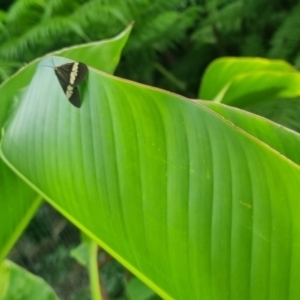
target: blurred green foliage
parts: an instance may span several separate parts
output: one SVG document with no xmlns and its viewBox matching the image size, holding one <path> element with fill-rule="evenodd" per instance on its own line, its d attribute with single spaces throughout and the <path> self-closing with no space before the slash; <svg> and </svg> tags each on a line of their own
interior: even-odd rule
<svg viewBox="0 0 300 300">
<path fill-rule="evenodd" d="M 215 0 L 211 1 L 195 0 L 108 0 L 51 0 L 16 0 L 7 8 L 7 2 L 0 3 L 0 79 L 4 80 L 23 64 L 56 49 L 76 44 L 108 38 L 118 34 L 130 21 L 135 21 L 134 29 L 125 50 L 116 74 L 120 76 L 144 83 L 164 88 L 191 97 L 196 96 L 200 78 L 207 65 L 215 58 L 221 56 L 258 56 L 285 59 L 299 67 L 300 57 L 298 50 L 300 43 L 299 24 L 300 0 L 277 0 L 273 1 L 261 0 Z"/>
</svg>

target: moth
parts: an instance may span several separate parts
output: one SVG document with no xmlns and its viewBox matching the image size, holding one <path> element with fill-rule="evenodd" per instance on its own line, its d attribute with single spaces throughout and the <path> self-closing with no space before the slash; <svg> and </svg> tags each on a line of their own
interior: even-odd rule
<svg viewBox="0 0 300 300">
<path fill-rule="evenodd" d="M 88 72 L 88 68 L 84 63 L 80 62 L 71 62 L 73 63 L 68 63 L 58 66 L 54 66 L 54 71 L 57 78 L 67 98 L 71 104 L 78 108 L 81 106 L 81 101 L 79 92 L 77 87 L 85 78 Z"/>
</svg>

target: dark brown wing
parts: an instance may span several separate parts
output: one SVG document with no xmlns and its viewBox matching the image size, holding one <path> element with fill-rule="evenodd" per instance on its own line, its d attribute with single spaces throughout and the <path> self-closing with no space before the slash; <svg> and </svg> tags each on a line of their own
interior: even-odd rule
<svg viewBox="0 0 300 300">
<path fill-rule="evenodd" d="M 69 98 L 70 103 L 74 105 L 75 107 L 80 108 L 81 106 L 81 104 L 80 95 L 77 87 L 74 87 L 73 89 L 73 93 Z"/>
<path fill-rule="evenodd" d="M 73 62 L 75 63 L 70 63 L 64 64 L 54 68 L 55 72 L 55 73 L 66 96 L 73 105 L 80 108 L 81 104 L 79 92 L 76 86 L 80 84 L 84 79 L 88 71 L 88 69 L 86 65 L 82 63 L 78 62 Z"/>
<path fill-rule="evenodd" d="M 70 74 L 72 70 L 73 66 L 74 63 L 68 63 L 54 68 L 55 73 L 59 81 L 62 86 L 65 86 L 69 84 Z"/>
<path fill-rule="evenodd" d="M 74 65 L 73 67 L 72 72 L 71 74 L 76 72 L 76 75 L 75 80 L 73 84 L 75 86 L 79 85 L 85 78 L 87 74 L 88 70 L 87 66 L 84 63 L 78 62 L 74 64 L 77 64 L 77 73 L 76 70 L 73 70 L 74 69 Z"/>
<path fill-rule="evenodd" d="M 80 84 L 84 79 L 88 71 L 88 69 L 86 65 L 82 63 L 78 62 L 73 62 L 75 63 L 67 63 L 57 67 L 55 67 L 55 73 L 61 83 L 61 80 L 63 83 L 68 82 L 66 83 L 73 85 L 71 86 L 76 86 Z"/>
</svg>

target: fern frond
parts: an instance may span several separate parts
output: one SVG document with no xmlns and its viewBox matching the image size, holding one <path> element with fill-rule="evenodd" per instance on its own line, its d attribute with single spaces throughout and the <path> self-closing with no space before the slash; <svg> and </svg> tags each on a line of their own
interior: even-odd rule
<svg viewBox="0 0 300 300">
<path fill-rule="evenodd" d="M 212 26 L 216 26 L 223 34 L 227 32 L 232 32 L 230 33 L 236 32 L 240 30 L 241 22 L 242 22 L 241 13 L 243 7 L 243 3 L 241 0 L 237 0 L 232 3 L 227 3 L 220 7 L 217 6 L 212 9 L 212 11 L 206 11 L 207 16 L 199 23 L 198 29 L 196 29 L 192 36 L 192 39 L 201 43 L 217 43 L 217 39 L 214 33 Z"/>
<path fill-rule="evenodd" d="M 299 19 L 300 11 L 300 2 L 285 19 L 285 20 L 276 32 L 273 37 L 271 41 L 271 48 L 269 52 L 269 57 L 275 58 L 279 58 L 291 59 L 292 55 L 294 55 L 298 50 L 300 46 L 300 17 Z"/>
<path fill-rule="evenodd" d="M 7 15 L 7 13 L 1 10 L 0 11 L 0 43 L 2 43 L 6 41 L 9 37 L 10 36 L 6 26 L 5 27 L 5 22 Z"/>
<path fill-rule="evenodd" d="M 87 1 L 81 0 L 50 0 L 52 1 L 48 1 L 47 5 L 45 8 L 45 19 L 55 16 L 64 16 L 69 15 L 77 9 L 81 7 L 79 6 Z"/>
<path fill-rule="evenodd" d="M 226 31 L 230 31 L 235 32 L 239 30 L 241 25 L 241 12 L 243 8 L 244 3 L 240 0 L 238 0 L 231 3 L 225 2 L 227 3 L 217 9 L 211 14 L 209 16 L 202 24 L 204 26 L 213 24 L 213 23 L 217 25 L 221 30 Z"/>
<path fill-rule="evenodd" d="M 7 13 L 4 11 L 0 9 L 0 21 L 1 23 L 5 21 L 7 17 Z"/>
<path fill-rule="evenodd" d="M 142 49 L 152 49 L 160 52 L 164 51 L 168 47 L 172 48 L 175 43 L 180 41 L 185 36 L 187 31 L 197 18 L 199 13 L 199 6 L 193 6 L 181 12 L 177 11 L 168 11 L 156 16 L 153 16 L 153 18 L 149 18 L 143 22 L 139 23 L 137 21 L 137 26 L 140 30 L 133 31 L 132 36 L 127 45 L 125 53 L 132 51 L 142 51 Z"/>
<path fill-rule="evenodd" d="M 91 1 L 86 3 L 76 10 L 72 16 L 72 19 L 79 23 L 84 28 L 89 28 L 93 27 L 94 28 L 101 29 L 108 33 L 112 29 L 109 27 L 114 27 L 114 23 L 118 23 L 122 26 L 127 25 L 130 21 L 130 13 L 125 10 L 121 10 L 117 7 L 113 5 L 107 4 L 109 5 L 99 5 L 99 0 L 95 1 Z M 111 26 L 107 26 L 108 23 Z M 97 26 L 100 25 L 100 28 Z M 103 26 L 103 29 L 101 28 Z"/>
<path fill-rule="evenodd" d="M 72 16 L 84 29 L 86 31 L 88 31 L 93 40 L 114 35 L 130 22 L 134 20 L 137 25 L 134 27 L 138 27 L 149 20 L 155 18 L 164 13 L 178 10 L 179 3 L 183 2 L 178 0 L 162 1 L 138 0 L 133 1 L 131 0 L 116 0 L 112 1 L 102 0 L 93 0 L 86 3 L 77 9 Z"/>
<path fill-rule="evenodd" d="M 8 12 L 6 20 L 9 31 L 14 35 L 20 35 L 28 29 L 38 23 L 43 18 L 44 10 L 46 4 L 44 0 L 18 0 L 11 6 Z M 23 26 L 19 26 L 20 23 Z"/>
<path fill-rule="evenodd" d="M 300 52 L 296 57 L 293 62 L 294 66 L 297 70 L 300 70 Z"/>
<path fill-rule="evenodd" d="M 80 26 L 70 18 L 60 17 L 55 17 L 37 25 L 20 37 L 15 38 L 11 40 L 5 44 L 0 48 L 0 56 L 4 59 L 20 59 L 21 54 L 29 51 L 34 48 L 39 49 L 37 48 L 43 46 L 47 48 L 51 47 L 51 45 L 59 43 L 60 39 L 71 36 L 76 37 L 80 36 L 80 39 L 88 40 L 88 38 L 82 30 Z M 37 55 L 42 55 L 35 52 L 34 55 L 31 59 Z"/>
<path fill-rule="evenodd" d="M 263 40 L 261 35 L 257 33 L 253 33 L 246 36 L 243 40 L 241 47 L 241 55 L 246 56 L 257 56 L 264 57 L 266 56 L 267 48 L 265 44 L 265 41 Z"/>
<path fill-rule="evenodd" d="M 22 66 L 22 64 L 18 62 L 14 61 L 0 61 L 0 81 L 4 81 L 5 80 L 13 73 Z"/>
</svg>

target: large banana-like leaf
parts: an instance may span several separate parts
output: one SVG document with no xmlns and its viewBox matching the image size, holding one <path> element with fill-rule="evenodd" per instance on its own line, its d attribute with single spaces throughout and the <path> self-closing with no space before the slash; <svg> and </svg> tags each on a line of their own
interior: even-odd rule
<svg viewBox="0 0 300 300">
<path fill-rule="evenodd" d="M 1 149 L 1 157 L 23 179 L 80 228 L 120 261 L 165 299 L 298 299 L 300 292 L 299 278 L 300 254 L 300 206 L 298 198 L 300 191 L 300 172 L 296 152 L 299 145 L 299 135 L 260 118 L 256 119 L 247 114 L 243 122 L 240 111 L 210 108 L 205 101 L 197 103 L 177 95 L 123 80 L 90 68 L 88 78 L 80 86 L 83 103 L 80 109 L 73 107 L 66 98 L 52 70 L 42 66 L 51 63 L 49 58 L 41 63 L 23 99 L 5 128 Z M 54 58 L 56 66 L 66 62 L 64 58 Z"/>
<path fill-rule="evenodd" d="M 24 269 L 10 261 L 6 260 L 0 266 L 0 300 L 10 300 L 14 299 L 23 300 L 59 300 L 55 293 L 49 285 L 42 279 L 36 276 Z"/>
<path fill-rule="evenodd" d="M 0 160 L 0 264 L 5 257 L 20 235 L 40 204 L 41 198 L 18 177 Z"/>
<path fill-rule="evenodd" d="M 292 98 L 300 95 L 300 73 L 295 70 L 291 65 L 284 61 L 278 60 L 271 60 L 260 58 L 240 58 L 229 57 L 218 59 L 212 62 L 206 70 L 202 80 L 199 95 L 200 99 L 212 100 L 239 107 L 247 107 L 252 106 L 258 102 L 267 99 L 278 97 L 287 97 Z"/>
<path fill-rule="evenodd" d="M 0 160 L 0 262 L 7 254 L 12 246 L 26 226 L 40 204 L 42 198 L 37 196 L 35 191 L 34 191 L 18 177 Z M 73 47 L 56 52 L 60 55 L 84 62 L 96 68 L 102 69 L 107 72 L 113 72 L 119 61 L 122 49 L 126 43 L 131 30 L 130 24 L 123 32 L 116 37 L 109 40 L 87 44 L 81 46 Z M 25 92 L 24 88 L 20 94 L 18 91 L 27 86 L 30 82 L 38 64 L 41 59 L 38 59 L 22 69 L 3 84 L 0 88 L 0 127 L 2 128 L 5 121 L 13 110 L 13 97 L 17 102 Z M 53 66 L 52 59 L 48 66 Z M 54 75 L 53 68 L 47 68 L 51 70 Z M 35 119 L 35 115 L 31 116 Z"/>
<path fill-rule="evenodd" d="M 200 102 L 216 112 L 221 115 L 227 120 L 233 124 L 251 135 L 267 145 L 287 158 L 294 162 L 298 165 L 300 165 L 300 152 L 297 150 L 300 146 L 300 135 L 291 130 L 283 127 L 275 123 L 269 121 L 257 115 L 249 113 L 245 111 L 208 101 L 202 101 Z"/>
</svg>

